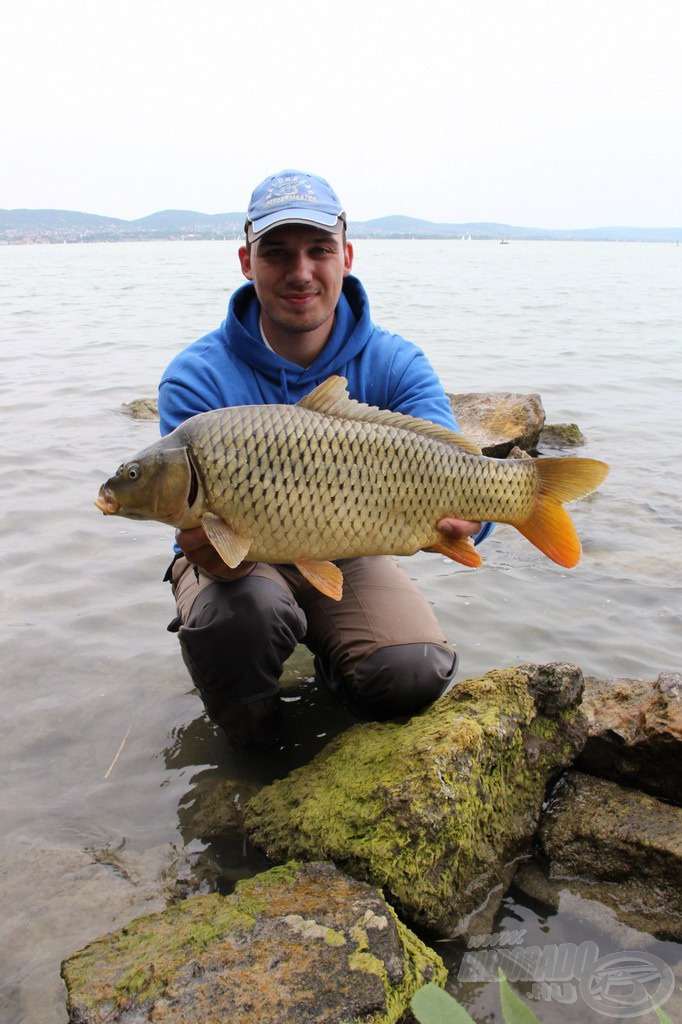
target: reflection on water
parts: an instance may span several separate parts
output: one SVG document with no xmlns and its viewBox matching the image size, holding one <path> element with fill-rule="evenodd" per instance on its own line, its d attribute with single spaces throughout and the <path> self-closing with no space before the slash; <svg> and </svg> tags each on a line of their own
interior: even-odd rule
<svg viewBox="0 0 682 1024">
<path fill-rule="evenodd" d="M 589 1006 L 584 999 L 585 987 L 581 987 L 581 952 L 590 963 L 611 956 L 618 964 L 621 955 L 640 953 L 666 965 L 677 980 L 677 990 L 665 1003 L 664 1010 L 674 1020 L 679 1020 L 682 1006 L 679 978 L 682 971 L 682 945 L 664 941 L 623 924 L 615 911 L 596 900 L 576 893 L 570 881 L 549 881 L 544 878 L 542 898 L 514 883 L 505 897 L 486 938 L 464 942 L 434 942 L 449 971 L 448 991 L 463 1004 L 478 1023 L 502 1021 L 498 980 L 473 981 L 468 978 L 495 975 L 499 963 L 505 964 L 506 971 L 516 990 L 527 998 L 541 1024 L 576 1024 L 601 1024 L 606 1019 L 634 1019 L 645 1024 L 655 1024 L 657 1018 L 653 1012 L 646 1012 L 646 1000 L 637 1013 L 628 1014 L 627 998 L 633 993 L 632 1005 L 636 1009 L 635 994 L 637 983 L 622 977 L 611 998 L 622 1009 L 622 1016 L 604 999 Z M 499 955 L 499 948 L 515 951 L 507 960 Z M 479 954 L 481 966 L 466 960 Z M 656 990 L 658 981 L 646 986 L 650 993 Z M 508 945 L 498 946 L 502 937 Z M 533 968 L 538 965 L 534 981 Z"/>
<path fill-rule="evenodd" d="M 192 863 L 184 882 L 228 891 L 236 878 L 261 870 L 263 857 L 244 843 L 238 828 L 239 807 L 246 793 L 304 763 L 352 720 L 310 680 L 310 660 L 302 651 L 289 669 L 283 748 L 255 758 L 234 751 L 204 718 L 167 625 L 174 612 L 168 586 L 160 583 L 170 556 L 171 531 L 161 525 L 105 519 L 91 506 L 100 484 L 122 460 L 156 439 L 157 424 L 134 421 L 120 411 L 125 401 L 154 394 L 162 368 L 181 347 L 222 320 L 230 291 L 240 283 L 234 244 L 125 243 L 118 245 L 0 247 L 0 394 L 4 415 L 0 477 L 2 657 L 0 752 L 2 771 L 0 866 L 6 913 L 0 924 L 0 1020 L 15 1024 L 66 1021 L 59 959 L 162 899 L 171 864 L 187 849 Z M 447 635 L 460 649 L 460 678 L 516 662 L 570 660 L 590 674 L 649 678 L 680 667 L 682 551 L 682 485 L 672 439 L 680 437 L 682 352 L 678 302 L 679 250 L 672 246 L 404 242 L 358 242 L 356 270 L 370 292 L 375 320 L 423 345 L 449 391 L 510 390 L 540 392 L 550 422 L 577 422 L 589 440 L 582 454 L 608 460 L 613 472 L 600 492 L 572 509 L 586 552 L 579 568 L 569 573 L 547 561 L 511 528 L 499 527 L 483 548 L 484 568 L 473 572 L 433 554 L 419 554 L 404 563 L 434 606 Z M 233 831 L 211 835 L 212 799 L 228 793 Z M 578 927 L 565 902 L 546 914 L 544 936 Z M 498 1019 L 490 986 L 472 1000 L 477 1020 Z M 526 896 L 515 890 L 505 902 L 503 914 L 535 914 Z M 543 1021 L 564 1020 L 555 1004 L 538 1009 Z"/>
<path fill-rule="evenodd" d="M 231 892 L 236 882 L 272 865 L 244 836 L 241 825 L 242 811 L 246 802 L 262 787 L 307 763 L 334 737 L 356 722 L 313 677 L 295 680 L 289 672 L 286 688 L 284 724 L 280 743 L 275 747 L 262 750 L 242 750 L 234 747 L 221 731 L 202 715 L 174 732 L 173 741 L 164 752 L 165 765 L 171 770 L 188 769 L 187 788 L 177 807 L 180 832 L 186 845 L 202 851 L 194 859 L 195 877 L 224 894 Z M 303 663 L 306 657 L 297 652 L 293 660 Z"/>
</svg>

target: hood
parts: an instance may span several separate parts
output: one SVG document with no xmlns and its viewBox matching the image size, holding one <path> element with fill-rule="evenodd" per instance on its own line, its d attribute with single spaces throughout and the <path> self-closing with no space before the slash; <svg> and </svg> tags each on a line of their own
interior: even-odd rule
<svg viewBox="0 0 682 1024">
<path fill-rule="evenodd" d="M 231 298 L 226 319 L 220 327 L 221 341 L 241 360 L 275 384 L 281 385 L 283 373 L 289 386 L 294 390 L 319 382 L 336 373 L 365 347 L 374 329 L 370 319 L 368 298 L 360 280 L 349 274 L 344 280 L 342 291 L 336 310 L 335 324 L 329 340 L 316 360 L 307 369 L 290 362 L 268 349 L 261 337 L 259 323 L 260 307 L 253 284 L 249 283 L 239 288 Z"/>
</svg>

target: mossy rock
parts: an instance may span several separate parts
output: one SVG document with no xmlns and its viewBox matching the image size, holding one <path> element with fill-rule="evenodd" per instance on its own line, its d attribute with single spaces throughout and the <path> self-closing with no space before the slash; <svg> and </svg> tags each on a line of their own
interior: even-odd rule
<svg viewBox="0 0 682 1024">
<path fill-rule="evenodd" d="M 343 875 L 332 864 L 288 864 L 239 883 L 232 896 L 213 895 L 194 897 L 161 913 L 137 919 L 128 926 L 93 943 L 64 962 L 61 971 L 67 986 L 70 1024 L 223 1024 L 234 1021 L 240 1024 L 337 1024 L 359 1021 L 369 1024 L 395 1024 L 406 1013 L 413 993 L 429 980 L 443 985 L 447 974 L 440 958 L 404 927 L 376 889 Z"/>
<path fill-rule="evenodd" d="M 586 438 L 579 428 L 576 423 L 562 423 L 558 424 L 549 424 L 545 425 L 540 433 L 538 442 L 541 447 L 559 448 L 578 447 L 586 444 Z"/>
<path fill-rule="evenodd" d="M 585 741 L 586 725 L 577 708 L 582 690 L 582 674 L 572 665 L 514 667 L 462 682 L 423 713 L 403 725 L 394 722 L 357 725 L 329 744 L 312 762 L 262 790 L 245 807 L 245 826 L 253 841 L 276 862 L 294 858 L 332 860 L 350 874 L 381 887 L 408 921 L 450 935 L 464 930 L 468 916 L 481 906 L 500 879 L 506 865 L 526 850 L 535 831 L 548 783 L 573 760 Z"/>
</svg>

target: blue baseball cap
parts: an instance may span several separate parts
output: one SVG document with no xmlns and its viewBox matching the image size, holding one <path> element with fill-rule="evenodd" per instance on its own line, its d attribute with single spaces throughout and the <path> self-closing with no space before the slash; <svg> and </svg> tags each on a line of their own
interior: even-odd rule
<svg viewBox="0 0 682 1024">
<path fill-rule="evenodd" d="M 284 170 L 267 178 L 254 189 L 249 205 L 245 227 L 248 241 L 252 242 L 277 225 L 288 223 L 302 224 L 320 227 L 333 234 L 346 226 L 346 215 L 336 194 L 326 180 L 316 175 L 296 170 Z"/>
</svg>

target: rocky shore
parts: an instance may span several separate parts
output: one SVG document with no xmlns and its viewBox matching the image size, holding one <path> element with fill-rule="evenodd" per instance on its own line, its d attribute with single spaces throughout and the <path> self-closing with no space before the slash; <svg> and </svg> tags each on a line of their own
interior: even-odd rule
<svg viewBox="0 0 682 1024">
<path fill-rule="evenodd" d="M 408 1020 L 411 995 L 429 979 L 443 985 L 446 972 L 440 957 L 409 929 L 416 927 L 444 937 L 477 935 L 489 930 L 493 913 L 516 874 L 529 892 L 542 887 L 542 875 L 586 887 L 627 923 L 660 938 L 682 940 L 682 811 L 679 788 L 663 799 L 636 788 L 636 769 L 646 748 L 653 759 L 662 745 L 671 779 L 682 778 L 682 676 L 670 673 L 656 681 L 583 679 L 578 666 L 560 664 L 516 666 L 465 681 L 408 723 L 360 723 L 336 738 L 309 763 L 254 794 L 240 817 L 216 818 L 215 829 L 241 829 L 279 866 L 238 884 L 233 896 L 192 896 L 101 938 L 62 963 L 71 1024 L 126 1024 L 242 1021 L 340 1024 L 356 1020 L 387 1024 Z M 613 700 L 628 706 L 629 718 L 648 722 L 646 737 L 636 737 L 613 721 Z M 599 765 L 606 736 L 618 746 L 619 758 L 608 761 L 609 780 L 576 769 L 575 765 Z M 665 713 L 652 718 L 650 708 L 665 693 Z"/>
<path fill-rule="evenodd" d="M 407 1024 L 412 994 L 428 980 L 443 985 L 447 974 L 434 938 L 470 938 L 490 932 L 495 911 L 512 881 L 538 898 L 551 901 L 552 884 L 561 883 L 611 908 L 617 921 L 660 939 L 682 940 L 682 675 L 670 671 L 653 680 L 584 678 L 576 664 L 517 665 L 460 682 L 427 710 L 406 722 L 357 724 L 338 736 L 305 766 L 245 797 L 238 808 L 227 785 L 202 805 L 202 835 L 241 834 L 267 855 L 273 868 L 237 884 L 233 895 L 193 895 L 131 921 L 63 961 L 70 1024 L 222 1024 L 226 1021 L 305 1024 Z M 540 396 L 530 395 L 450 396 L 463 432 L 495 458 L 549 449 L 568 449 L 585 441 L 574 423 L 547 429 Z M 154 402 L 148 399 L 125 410 L 134 415 L 155 416 Z M 411 929 L 434 937 L 428 946 Z"/>
</svg>

